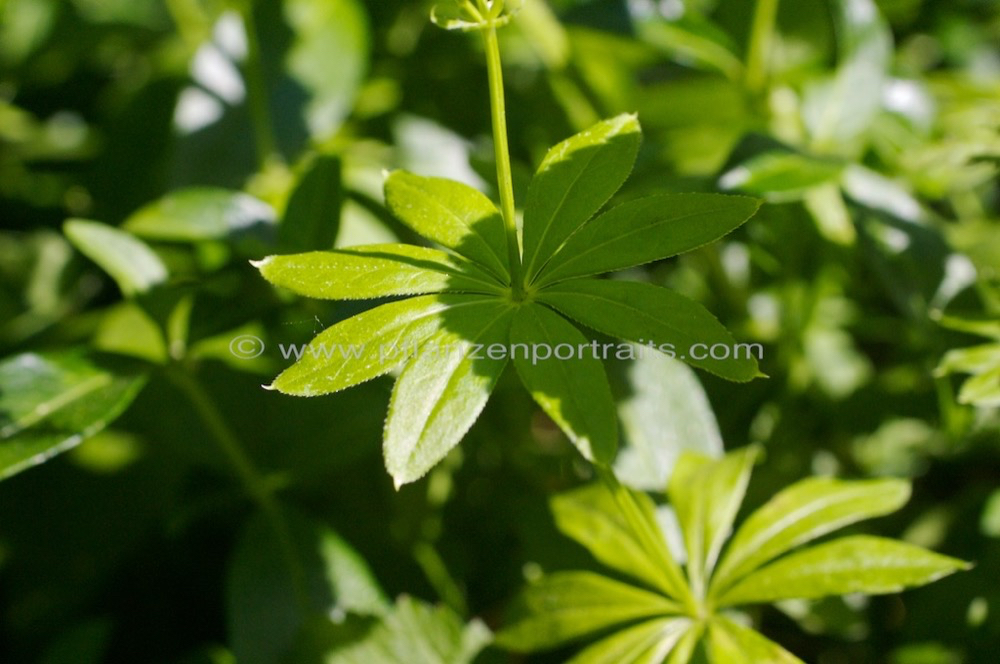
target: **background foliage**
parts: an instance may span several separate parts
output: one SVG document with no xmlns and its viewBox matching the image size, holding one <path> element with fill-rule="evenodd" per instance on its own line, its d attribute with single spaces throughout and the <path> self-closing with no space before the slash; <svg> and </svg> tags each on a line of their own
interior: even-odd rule
<svg viewBox="0 0 1000 664">
<path fill-rule="evenodd" d="M 371 306 L 293 298 L 269 286 L 247 260 L 269 254 L 387 241 L 421 242 L 382 205 L 382 170 L 398 168 L 461 180 L 495 197 L 485 69 L 477 41 L 433 27 L 427 3 L 404 0 L 289 0 L 253 3 L 234 0 L 4 0 L 0 13 L 0 476 L 0 549 L 0 654 L 11 662 L 231 662 L 326 661 L 505 661 L 507 654 L 486 644 L 523 580 L 558 570 L 603 570 L 585 550 L 560 535 L 547 504 L 551 495 L 589 482 L 592 471 L 508 372 L 460 448 L 425 479 L 396 492 L 383 467 L 379 444 L 392 381 L 383 378 L 325 398 L 302 400 L 259 389 L 290 363 L 279 351 Z M 752 220 L 720 243 L 627 273 L 628 278 L 670 287 L 706 305 L 740 340 L 765 344 L 764 379 L 735 385 L 662 359 L 612 365 L 624 444 L 615 468 L 624 483 L 662 495 L 680 449 L 692 448 L 711 457 L 756 442 L 764 452 L 740 514 L 809 474 L 913 479 L 913 497 L 901 511 L 853 530 L 904 540 L 976 563 L 975 569 L 903 595 L 785 602 L 749 612 L 762 631 L 808 662 L 989 663 L 1000 635 L 1000 427 L 998 158 L 1000 151 L 1000 5 L 992 0 L 846 0 L 783 4 L 738 0 L 531 0 L 502 34 L 517 201 L 524 203 L 530 176 L 550 146 L 606 117 L 637 111 L 645 136 L 629 185 L 617 199 L 674 192 L 742 191 L 769 201 Z M 230 353 L 230 341 L 243 334 L 261 338 L 268 349 L 251 360 Z M 530 661 L 565 661 L 569 650 L 531 657 Z M 289 550 L 307 553 L 296 570 L 287 565 Z"/>
</svg>

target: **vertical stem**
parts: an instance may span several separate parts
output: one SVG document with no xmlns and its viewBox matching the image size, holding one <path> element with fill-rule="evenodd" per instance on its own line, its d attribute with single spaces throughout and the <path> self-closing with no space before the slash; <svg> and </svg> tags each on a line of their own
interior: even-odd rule
<svg viewBox="0 0 1000 664">
<path fill-rule="evenodd" d="M 757 93 L 762 91 L 768 78 L 768 71 L 774 38 L 774 34 L 779 0 L 757 0 L 756 7 L 753 19 L 748 49 L 746 75 L 745 84 L 751 92 Z"/>
<path fill-rule="evenodd" d="M 245 66 L 245 72 L 248 94 L 248 103 L 254 135 L 259 168 L 263 169 L 276 151 L 276 143 L 273 133 L 267 91 L 264 76 L 259 37 L 253 10 L 253 0 L 245 0 L 242 14 L 247 38 L 247 56 Z"/>
<path fill-rule="evenodd" d="M 297 604 L 303 613 L 308 613 L 310 605 L 306 588 L 305 572 L 296 551 L 289 527 L 278 505 L 274 499 L 273 492 L 245 452 L 242 445 L 219 411 L 217 407 L 196 377 L 183 367 L 175 365 L 168 369 L 167 376 L 189 400 L 226 457 L 250 498 L 256 503 L 272 526 L 290 575 Z"/>
<path fill-rule="evenodd" d="M 515 205 L 507 134 L 505 102 L 500 53 L 495 25 L 491 25 L 483 30 L 487 62 L 498 185 L 501 201 L 501 209 L 507 232 L 507 241 L 513 291 L 516 300 L 521 298 L 523 285 L 521 278 L 521 260 L 517 234 Z"/>
</svg>

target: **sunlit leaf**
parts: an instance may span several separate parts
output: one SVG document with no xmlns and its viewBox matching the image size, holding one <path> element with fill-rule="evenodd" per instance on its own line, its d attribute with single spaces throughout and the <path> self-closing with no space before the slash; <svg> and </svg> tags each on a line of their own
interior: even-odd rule
<svg viewBox="0 0 1000 664">
<path fill-rule="evenodd" d="M 145 243 L 126 232 L 99 222 L 80 220 L 69 220 L 64 226 L 64 233 L 79 250 L 96 263 L 113 278 L 125 296 L 131 296 L 145 292 L 166 281 L 168 274 L 166 267 L 157 255 Z"/>
</svg>

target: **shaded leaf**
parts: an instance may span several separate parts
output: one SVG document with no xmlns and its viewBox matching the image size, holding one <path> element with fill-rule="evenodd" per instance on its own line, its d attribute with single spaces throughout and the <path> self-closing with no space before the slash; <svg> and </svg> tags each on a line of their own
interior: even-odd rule
<svg viewBox="0 0 1000 664">
<path fill-rule="evenodd" d="M 168 274 L 167 269 L 156 253 L 143 242 L 126 232 L 99 222 L 80 220 L 70 220 L 65 223 L 64 231 L 68 239 L 85 255 L 96 263 L 113 278 L 125 297 L 145 292 L 166 281 Z"/>
<path fill-rule="evenodd" d="M 758 155 L 727 172 L 719 179 L 719 186 L 724 189 L 738 189 L 752 194 L 765 196 L 772 200 L 784 201 L 798 199 L 809 189 L 827 183 L 837 181 L 845 166 L 837 161 L 823 160 L 791 152 L 769 152 Z"/>
<path fill-rule="evenodd" d="M 299 178 L 290 196 L 278 231 L 279 245 L 288 252 L 332 249 L 339 230 L 341 210 L 345 197 L 341 179 L 341 162 L 339 158 L 321 154 L 312 160 Z"/>
<path fill-rule="evenodd" d="M 591 345 L 573 325 L 547 308 L 536 304 L 524 304 L 516 311 L 511 331 L 511 353 L 520 378 L 535 400 L 566 434 L 584 457 L 596 463 L 607 464 L 613 460 L 617 445 L 617 424 L 614 411 L 614 402 L 603 366 L 590 352 Z"/>
</svg>

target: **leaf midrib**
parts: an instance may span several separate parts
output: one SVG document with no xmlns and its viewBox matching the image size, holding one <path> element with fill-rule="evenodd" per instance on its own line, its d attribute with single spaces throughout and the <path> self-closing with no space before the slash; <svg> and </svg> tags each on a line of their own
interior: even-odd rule
<svg viewBox="0 0 1000 664">
<path fill-rule="evenodd" d="M 97 374 L 77 384 L 49 400 L 35 405 L 28 413 L 0 430 L 0 440 L 6 440 L 46 419 L 74 402 L 79 400 L 91 393 L 111 384 L 114 378 L 108 374 Z"/>
</svg>

